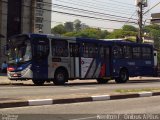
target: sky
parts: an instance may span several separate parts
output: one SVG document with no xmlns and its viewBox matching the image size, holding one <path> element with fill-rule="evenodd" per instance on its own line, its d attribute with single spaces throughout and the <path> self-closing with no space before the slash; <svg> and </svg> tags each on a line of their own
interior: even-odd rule
<svg viewBox="0 0 160 120">
<path fill-rule="evenodd" d="M 135 5 L 135 0 L 52 0 L 53 5 L 52 6 L 52 10 L 55 11 L 61 12 L 61 15 L 60 13 L 52 12 L 52 27 L 56 26 L 54 25 L 62 24 L 69 21 L 73 22 L 74 20 L 78 19 L 83 23 L 92 27 L 98 27 L 98 28 L 110 30 L 122 28 L 121 27 L 126 24 L 133 25 L 137 26 L 136 25 L 138 17 L 137 12 L 137 10 L 138 9 Z M 145 21 L 146 19 L 149 23 L 149 19 L 151 19 L 151 13 L 160 13 L 160 4 L 157 6 L 145 15 L 143 19 Z M 144 8 L 144 12 L 151 8 L 152 7 L 159 2 L 160 2 L 160 0 L 148 0 L 148 7 L 146 7 Z M 73 16 L 73 14 L 76 15 L 81 15 L 81 17 L 75 16 Z M 71 13 L 72 15 L 69 15 L 65 13 Z M 112 21 L 109 20 L 114 20 L 114 22 Z"/>
</svg>

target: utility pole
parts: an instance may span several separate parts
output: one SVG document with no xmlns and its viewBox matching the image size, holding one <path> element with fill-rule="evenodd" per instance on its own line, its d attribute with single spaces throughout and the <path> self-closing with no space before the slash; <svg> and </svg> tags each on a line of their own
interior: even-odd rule
<svg viewBox="0 0 160 120">
<path fill-rule="evenodd" d="M 139 16 L 138 23 L 139 27 L 138 36 L 138 41 L 136 42 L 141 43 L 143 42 L 142 37 L 143 31 L 142 33 L 143 29 L 142 31 L 143 22 L 142 24 L 143 20 L 143 6 L 141 2 L 138 4 L 139 9 L 138 12 L 138 18 Z"/>
<path fill-rule="evenodd" d="M 143 35 L 143 8 L 146 7 L 147 7 L 147 0 L 135 0 L 136 4 L 136 5 L 138 8 L 138 19 L 139 17 L 138 21 L 139 29 L 137 40 L 138 43 L 142 43 L 143 41 L 142 37 Z"/>
</svg>

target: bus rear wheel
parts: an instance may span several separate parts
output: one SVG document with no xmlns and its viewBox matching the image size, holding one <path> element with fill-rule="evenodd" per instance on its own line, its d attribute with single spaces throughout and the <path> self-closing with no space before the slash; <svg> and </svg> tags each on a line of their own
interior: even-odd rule
<svg viewBox="0 0 160 120">
<path fill-rule="evenodd" d="M 119 74 L 119 77 L 117 78 L 115 78 L 116 83 L 126 83 L 129 79 L 129 75 L 127 70 L 126 69 L 122 69 Z"/>
<path fill-rule="evenodd" d="M 45 80 L 36 79 L 32 79 L 32 82 L 35 84 L 33 85 L 40 86 L 44 85 L 45 81 Z"/>
<path fill-rule="evenodd" d="M 58 69 L 55 73 L 54 79 L 53 82 L 55 85 L 64 85 L 68 78 L 68 76 L 66 70 L 62 69 Z"/>
<path fill-rule="evenodd" d="M 97 81 L 99 84 L 103 84 L 108 83 L 109 80 L 101 78 L 98 78 Z"/>
</svg>

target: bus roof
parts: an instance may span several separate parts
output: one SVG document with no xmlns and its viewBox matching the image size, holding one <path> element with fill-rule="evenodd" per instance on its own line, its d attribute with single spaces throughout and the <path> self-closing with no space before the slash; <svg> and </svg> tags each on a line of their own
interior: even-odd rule
<svg viewBox="0 0 160 120">
<path fill-rule="evenodd" d="M 124 45 L 129 45 L 138 46 L 136 45 L 141 46 L 154 46 L 152 45 L 143 43 L 143 44 L 138 43 L 124 40 L 125 39 L 99 39 L 91 38 L 75 37 L 63 37 L 59 35 L 50 34 L 46 34 L 32 33 L 29 33 L 25 34 L 21 34 L 13 36 L 14 37 L 23 36 L 21 35 L 26 35 L 30 37 L 39 37 L 39 36 L 43 37 L 41 36 L 45 37 L 59 39 L 74 40 L 74 41 L 76 40 L 78 42 L 88 42 L 103 44 L 113 45 L 118 43 L 119 45 L 123 44 L 122 45 L 126 44 Z"/>
</svg>

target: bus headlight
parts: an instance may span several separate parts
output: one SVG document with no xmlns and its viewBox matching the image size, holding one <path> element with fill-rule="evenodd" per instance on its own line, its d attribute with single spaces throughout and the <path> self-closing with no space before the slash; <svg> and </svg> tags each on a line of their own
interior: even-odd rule
<svg viewBox="0 0 160 120">
<path fill-rule="evenodd" d="M 18 67 L 17 70 L 22 70 L 24 68 L 22 67 Z"/>
</svg>

